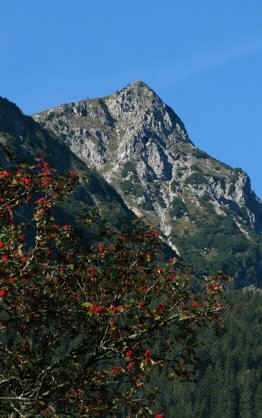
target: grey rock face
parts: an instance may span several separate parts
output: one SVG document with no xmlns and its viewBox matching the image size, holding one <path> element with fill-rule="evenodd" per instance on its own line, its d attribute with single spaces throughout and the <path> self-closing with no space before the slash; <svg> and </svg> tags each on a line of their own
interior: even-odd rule
<svg viewBox="0 0 262 418">
<path fill-rule="evenodd" d="M 88 161 L 88 165 L 98 169 L 102 167 L 113 158 L 114 162 L 128 160 L 131 153 L 134 157 L 142 154 L 150 167 L 155 166 L 152 155 L 157 148 L 161 153 L 161 148 L 167 149 L 178 142 L 191 143 L 181 121 L 173 111 L 161 102 L 158 96 L 142 82 L 139 81 L 112 95 L 101 99 L 88 100 L 61 106 L 32 116 L 44 126 L 64 137 L 65 141 L 76 154 Z M 157 170 L 162 172 L 161 166 Z"/>
<path fill-rule="evenodd" d="M 184 241 L 201 230 L 205 218 L 212 223 L 215 219 L 222 223 L 230 218 L 233 229 L 253 245 L 257 244 L 257 236 L 262 233 L 262 203 L 251 189 L 249 177 L 242 170 L 233 168 L 216 160 L 200 150 L 192 143 L 180 118 L 142 81 L 137 81 L 112 95 L 98 99 L 91 99 L 64 105 L 33 115 L 34 120 L 60 137 L 70 148 L 88 167 L 95 168 L 114 186 L 130 209 L 139 216 L 143 216 L 153 225 L 160 228 L 163 240 L 178 253 L 184 252 Z M 210 243 L 208 253 L 217 253 L 217 248 Z"/>
</svg>

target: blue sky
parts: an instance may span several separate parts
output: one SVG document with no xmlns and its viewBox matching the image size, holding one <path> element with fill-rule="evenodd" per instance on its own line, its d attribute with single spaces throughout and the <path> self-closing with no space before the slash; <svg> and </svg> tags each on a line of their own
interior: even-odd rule
<svg viewBox="0 0 262 418">
<path fill-rule="evenodd" d="M 62 103 L 110 94 L 136 80 L 143 80 L 182 118 L 193 142 L 201 149 L 218 159 L 235 167 L 241 167 L 249 174 L 254 191 L 262 199 L 261 159 L 262 155 L 261 126 L 262 107 L 261 86 L 262 62 L 262 0 L 221 0 L 217 2 L 206 0 L 165 0 L 161 1 L 147 0 L 118 1 L 58 0 L 39 2 L 28 0 L 2 1 L 0 15 L 0 95 L 14 102 L 28 115 Z"/>
</svg>

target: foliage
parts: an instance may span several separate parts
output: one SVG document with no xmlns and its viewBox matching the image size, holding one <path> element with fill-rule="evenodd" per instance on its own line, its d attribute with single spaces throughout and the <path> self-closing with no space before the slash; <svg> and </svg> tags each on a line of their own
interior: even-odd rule
<svg viewBox="0 0 262 418">
<path fill-rule="evenodd" d="M 206 178 L 202 172 L 194 172 L 185 180 L 185 184 L 189 184 L 194 185 L 204 184 L 207 183 L 207 179 Z"/>
<path fill-rule="evenodd" d="M 177 197 L 173 199 L 171 209 L 170 207 L 169 213 L 171 217 L 180 218 L 187 212 L 187 209 L 184 203 L 180 198 Z"/>
<path fill-rule="evenodd" d="M 42 162 L 30 168 L 20 163 L 20 168 L 0 171 L 0 326 L 0 348 L 1 356 L 0 389 L 1 411 L 5 416 L 34 417 L 39 414 L 52 417 L 81 416 L 86 417 L 105 416 L 116 416 L 120 413 L 127 417 L 163 416 L 159 409 L 156 395 L 159 391 L 157 380 L 153 389 L 146 384 L 152 372 L 158 374 L 163 370 L 180 379 L 194 379 L 198 329 L 210 323 L 219 323 L 224 309 L 223 284 L 219 281 L 229 279 L 222 274 L 211 277 L 205 284 L 203 293 L 197 294 L 190 285 L 192 277 L 174 268 L 175 260 L 170 260 L 170 266 L 159 266 L 156 261 L 159 250 L 158 233 L 137 223 L 134 228 L 116 235 L 105 226 L 101 234 L 112 237 L 110 244 L 82 245 L 76 232 L 68 225 L 56 225 L 50 211 L 54 201 L 59 201 L 72 191 L 79 178 L 73 172 L 67 179 L 53 175 L 47 163 Z M 34 218 L 36 234 L 34 248 L 29 251 L 25 250 L 24 221 L 15 227 L 13 210 L 29 200 L 36 204 Z M 89 222 L 94 220 L 90 213 Z"/>
<path fill-rule="evenodd" d="M 133 184 L 131 183 L 133 182 L 124 180 L 120 182 L 120 186 L 123 192 L 128 195 L 131 194 L 137 197 L 139 197 L 143 196 L 144 192 L 144 190 L 141 184 L 139 183 Z"/>
<path fill-rule="evenodd" d="M 127 177 L 130 172 L 135 172 L 134 164 L 130 162 L 126 162 L 124 165 L 121 173 L 122 177 Z"/>
<path fill-rule="evenodd" d="M 261 290 L 256 292 L 235 290 L 228 295 L 229 302 L 234 307 L 225 315 L 224 330 L 216 332 L 214 328 L 204 329 L 199 333 L 200 343 L 197 352 L 198 361 L 197 384 L 186 382 L 182 383 L 175 381 L 172 386 L 167 379 L 162 382 L 161 387 L 169 402 L 173 401 L 176 406 L 175 418 L 199 418 L 208 417 L 247 418 L 260 418 L 262 409 L 262 372 L 261 368 L 262 356 L 262 337 L 261 333 L 262 315 L 262 299 Z"/>
<path fill-rule="evenodd" d="M 194 271 L 197 275 L 208 275 L 213 273 L 214 271 L 221 270 L 229 275 L 237 277 L 239 285 L 244 280 L 247 282 L 255 276 L 255 266 L 259 258 L 261 253 L 255 240 L 251 241 L 244 236 L 231 217 L 214 214 L 211 210 L 211 204 L 205 201 L 204 205 L 210 205 L 210 209 L 205 219 L 201 214 L 190 211 L 189 215 L 191 219 L 197 227 L 197 229 L 188 231 L 185 239 L 174 232 L 171 236 L 181 252 L 185 261 L 193 265 Z"/>
<path fill-rule="evenodd" d="M 141 205 L 141 208 L 148 211 L 153 210 L 154 208 L 150 199 L 146 196 L 145 195 L 145 199 L 144 201 Z"/>
</svg>

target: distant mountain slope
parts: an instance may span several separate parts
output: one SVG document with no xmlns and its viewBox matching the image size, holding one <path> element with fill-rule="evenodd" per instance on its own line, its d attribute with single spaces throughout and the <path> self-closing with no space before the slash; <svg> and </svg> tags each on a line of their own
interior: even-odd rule
<svg viewBox="0 0 262 418">
<path fill-rule="evenodd" d="M 129 209 L 139 216 L 144 215 L 150 224 L 159 227 L 167 244 L 175 251 L 181 254 L 186 261 L 193 264 L 195 271 L 201 274 L 207 274 L 221 269 L 237 278 L 239 285 L 261 284 L 262 256 L 262 203 L 251 188 L 249 176 L 242 170 L 233 168 L 211 157 L 199 149 L 192 143 L 180 118 L 143 82 L 137 81 L 112 95 L 102 98 L 85 100 L 56 107 L 34 115 L 33 119 L 46 129 L 60 138 L 88 167 L 96 169 L 119 193 Z"/>
<path fill-rule="evenodd" d="M 56 219 L 57 223 L 62 224 L 68 223 L 80 229 L 84 234 L 85 238 L 91 241 L 96 238 L 95 231 L 93 231 L 82 222 L 80 222 L 80 216 L 87 215 L 87 208 L 97 208 L 98 212 L 106 219 L 108 219 L 115 228 L 118 228 L 121 223 L 125 224 L 136 218 L 135 214 L 129 210 L 122 198 L 110 184 L 98 173 L 93 169 L 88 168 L 64 143 L 63 140 L 58 137 L 53 133 L 43 128 L 30 117 L 24 115 L 17 106 L 6 99 L 0 97 L 0 166 L 6 169 L 17 165 L 18 162 L 24 161 L 31 165 L 36 163 L 35 158 L 42 157 L 50 164 L 51 168 L 56 169 L 59 175 L 67 173 L 73 169 L 81 176 L 81 183 L 75 187 L 74 191 L 64 202 L 59 204 L 53 212 Z M 32 219 L 32 206 L 29 205 L 17 211 L 16 218 L 17 222 Z M 31 240 L 27 243 L 30 247 L 33 243 L 34 234 L 32 225 L 31 236 Z"/>
</svg>

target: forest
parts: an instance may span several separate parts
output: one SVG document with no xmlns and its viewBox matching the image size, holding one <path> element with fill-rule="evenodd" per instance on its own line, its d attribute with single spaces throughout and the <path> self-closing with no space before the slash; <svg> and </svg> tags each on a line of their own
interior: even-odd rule
<svg viewBox="0 0 262 418">
<path fill-rule="evenodd" d="M 233 308 L 225 314 L 224 330 L 217 333 L 214 328 L 203 330 L 200 335 L 201 347 L 198 352 L 199 361 L 198 366 L 198 375 L 196 383 L 183 383 L 175 382 L 167 388 L 163 386 L 162 400 L 166 405 L 166 411 L 168 417 L 168 409 L 171 399 L 176 411 L 174 417 L 179 418 L 262 418 L 262 334 L 261 330 L 262 318 L 262 296 L 260 292 L 246 291 L 239 289 L 230 291 L 228 298 Z"/>
</svg>

